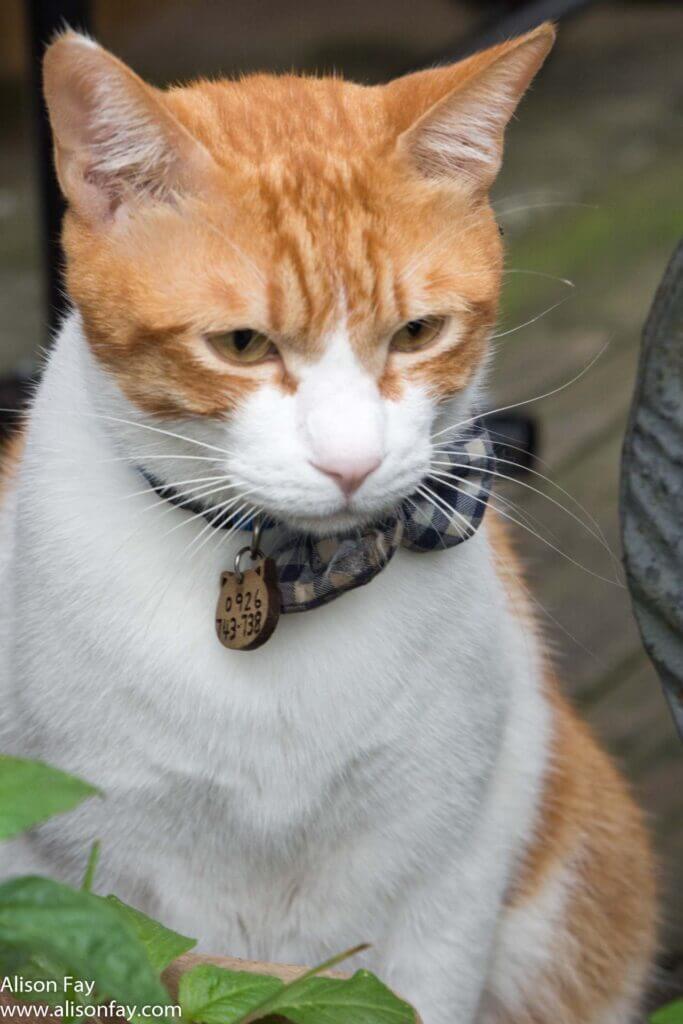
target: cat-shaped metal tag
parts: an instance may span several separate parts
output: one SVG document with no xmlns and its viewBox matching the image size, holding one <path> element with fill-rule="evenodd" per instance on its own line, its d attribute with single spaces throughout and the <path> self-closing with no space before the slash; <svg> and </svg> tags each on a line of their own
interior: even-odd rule
<svg viewBox="0 0 683 1024">
<path fill-rule="evenodd" d="M 228 649 L 245 651 L 256 649 L 268 640 L 276 628 L 280 614 L 280 595 L 275 564 L 273 560 L 262 556 L 255 559 L 248 569 L 239 570 L 239 554 L 235 571 L 221 573 L 221 588 L 216 611 L 216 630 L 219 641 Z"/>
</svg>

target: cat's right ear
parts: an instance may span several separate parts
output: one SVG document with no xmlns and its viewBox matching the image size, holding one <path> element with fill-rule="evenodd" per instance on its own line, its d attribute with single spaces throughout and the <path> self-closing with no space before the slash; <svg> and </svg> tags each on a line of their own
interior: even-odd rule
<svg viewBox="0 0 683 1024">
<path fill-rule="evenodd" d="M 215 165 L 209 153 L 172 114 L 162 92 L 148 85 L 119 60 L 86 36 L 69 31 L 57 38 L 47 49 L 44 60 L 44 90 L 53 132 L 56 171 L 63 192 L 72 210 L 92 225 L 105 225 L 129 205 L 149 197 L 163 199 L 188 189 L 196 188 L 215 171 Z"/>
</svg>

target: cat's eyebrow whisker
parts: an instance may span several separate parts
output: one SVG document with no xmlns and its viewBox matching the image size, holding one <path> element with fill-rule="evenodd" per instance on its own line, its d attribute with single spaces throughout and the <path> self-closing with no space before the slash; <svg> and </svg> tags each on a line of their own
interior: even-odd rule
<svg viewBox="0 0 683 1024">
<path fill-rule="evenodd" d="M 490 335 L 490 340 L 494 340 L 506 336 L 533 324 L 563 304 L 568 300 L 569 296 L 567 295 L 561 299 L 549 306 L 533 317 L 512 328 Z M 574 285 L 567 280 L 567 284 L 573 289 Z"/>
<path fill-rule="evenodd" d="M 503 275 L 512 274 L 522 274 L 542 278 L 557 283 L 562 284 L 570 288 L 575 289 L 576 285 L 571 279 L 562 277 L 545 272 L 532 269 L 518 268 L 507 268 L 502 271 Z"/>
<path fill-rule="evenodd" d="M 493 470 L 487 470 L 491 475 L 497 478 L 517 484 L 547 500 L 568 515 L 584 529 L 609 555 L 615 566 L 619 565 L 618 559 L 607 543 L 603 535 L 597 533 L 588 526 L 581 518 L 559 501 L 534 486 L 509 475 Z M 432 460 L 433 466 L 451 467 L 455 469 L 469 469 L 468 464 L 442 460 Z M 449 476 L 441 472 L 439 476 Z"/>
<path fill-rule="evenodd" d="M 550 201 L 534 203 L 496 210 L 496 217 L 503 217 L 532 210 L 551 208 L 580 208 L 596 210 L 600 208 L 598 204 L 589 203 L 577 201 Z"/>
<path fill-rule="evenodd" d="M 590 371 L 609 346 L 607 341 L 582 370 L 568 381 L 551 390 L 524 400 L 506 405 L 492 410 L 487 410 L 486 416 L 498 414 L 502 412 L 507 411 L 551 397 L 557 394 L 576 383 Z M 480 418 L 480 414 L 476 414 L 440 430 L 431 436 L 431 442 L 440 436 L 472 423 Z"/>
<path fill-rule="evenodd" d="M 447 223 L 444 228 L 426 243 L 413 257 L 403 270 L 401 275 L 405 283 L 409 282 L 422 267 L 432 254 L 454 230 L 453 223 Z M 476 219 L 476 214 L 469 213 L 461 224 L 462 227 Z M 475 271 L 471 274 L 479 273 Z"/>
<path fill-rule="evenodd" d="M 199 218 L 200 223 L 218 236 L 222 241 L 226 242 L 229 246 L 248 268 L 252 270 L 261 285 L 265 287 L 267 283 L 264 275 L 260 269 L 252 259 L 241 249 L 236 244 L 228 235 L 215 225 L 205 218 Z"/>
<path fill-rule="evenodd" d="M 500 509 L 496 509 L 497 514 L 501 515 L 529 533 L 569 562 L 593 577 L 620 589 L 625 589 L 624 585 L 620 582 L 597 573 L 582 564 L 553 544 L 536 531 L 532 530 L 526 525 Z M 450 488 L 464 496 L 472 498 L 478 501 L 483 501 L 452 483 L 452 478 L 442 479 L 440 474 L 432 474 L 442 485 Z M 453 509 L 445 500 L 441 499 L 451 512 L 457 515 L 457 510 Z M 466 483 L 464 479 L 456 477 L 462 483 Z"/>
<path fill-rule="evenodd" d="M 490 202 L 490 206 L 495 210 L 503 204 L 508 203 L 519 203 L 523 201 L 543 201 L 574 202 L 573 197 L 574 193 L 570 192 L 566 189 L 558 188 L 539 187 L 501 196 Z"/>
</svg>

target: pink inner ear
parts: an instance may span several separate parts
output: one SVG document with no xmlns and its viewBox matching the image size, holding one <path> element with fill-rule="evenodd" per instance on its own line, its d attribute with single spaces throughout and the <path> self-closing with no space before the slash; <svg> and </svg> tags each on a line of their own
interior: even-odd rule
<svg viewBox="0 0 683 1024">
<path fill-rule="evenodd" d="M 550 49 L 554 36 L 550 26 L 543 26 L 532 34 L 492 48 L 451 67 L 417 73 L 395 83 L 403 90 L 411 78 L 415 78 L 421 108 L 429 98 L 435 100 L 399 138 L 399 144 L 428 177 L 455 177 L 489 188 L 500 167 L 504 130 L 524 92 Z M 469 69 L 471 73 L 462 80 L 462 69 Z"/>
</svg>

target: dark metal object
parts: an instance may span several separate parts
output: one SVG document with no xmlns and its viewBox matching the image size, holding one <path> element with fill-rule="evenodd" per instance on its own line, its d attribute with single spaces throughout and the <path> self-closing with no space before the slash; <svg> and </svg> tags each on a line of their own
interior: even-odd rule
<svg viewBox="0 0 683 1024">
<path fill-rule="evenodd" d="M 521 477 L 535 468 L 539 442 L 537 422 L 531 417 L 520 413 L 510 412 L 485 414 L 481 418 L 490 435 L 496 457 L 504 461 L 502 470 L 507 476 Z"/>
<path fill-rule="evenodd" d="M 43 254 L 46 286 L 47 322 L 50 333 L 54 332 L 67 305 L 62 283 L 62 257 L 60 241 L 61 223 L 64 211 L 64 204 L 54 172 L 50 126 L 42 90 L 41 64 L 45 47 L 59 30 L 67 26 L 88 30 L 89 0 L 28 0 L 26 5 L 30 46 L 31 85 L 36 133 L 37 159 L 42 212 Z"/>
<path fill-rule="evenodd" d="M 621 501 L 622 534 L 628 582 L 644 645 L 659 674 L 678 729 L 683 739 L 683 248 L 682 241 L 673 256 L 658 290 L 644 330 L 638 377 L 622 456 Z"/>
</svg>

